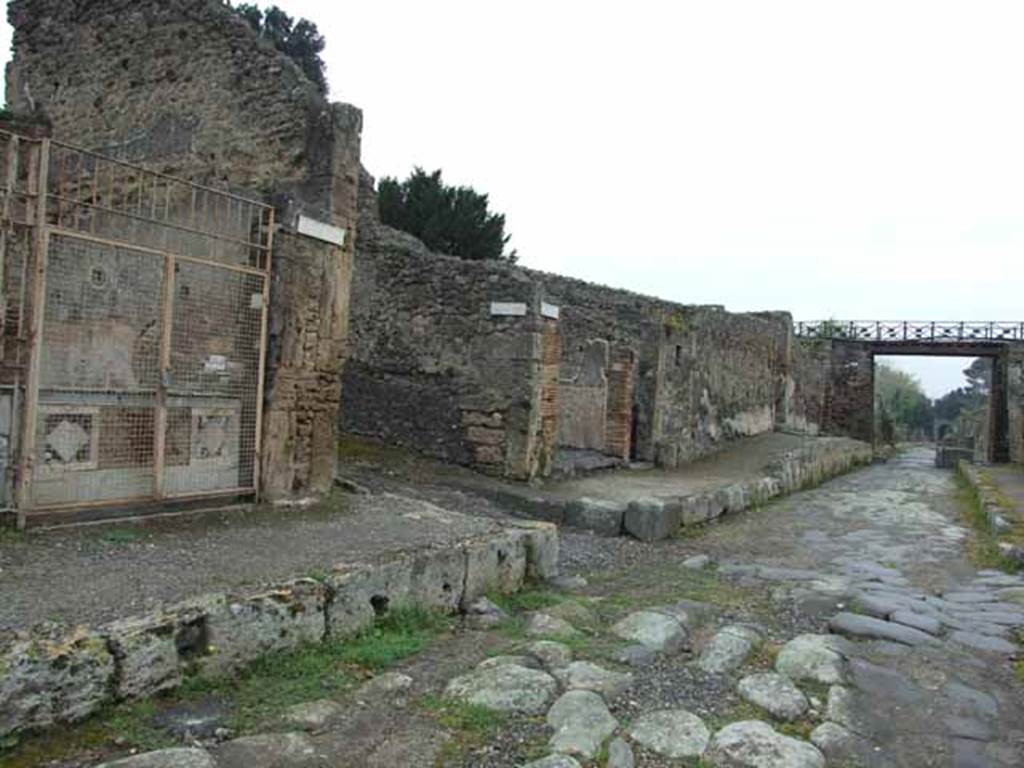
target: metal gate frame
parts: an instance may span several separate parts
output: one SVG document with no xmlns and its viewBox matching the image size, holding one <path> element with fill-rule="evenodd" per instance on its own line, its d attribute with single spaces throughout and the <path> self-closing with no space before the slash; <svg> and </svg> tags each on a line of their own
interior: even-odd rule
<svg viewBox="0 0 1024 768">
<path fill-rule="evenodd" d="M 53 512 L 154 502 L 259 494 L 273 236 L 275 224 L 273 207 L 232 194 L 189 182 L 47 138 L 36 138 L 0 131 L 7 143 L 3 213 L 6 226 L 15 221 L 10 202 L 22 197 L 23 223 L 33 228 L 32 268 L 24 267 L 31 284 L 31 297 L 24 296 L 18 312 L 27 313 L 29 329 L 18 328 L 28 356 L 15 483 L 19 526 L 34 512 Z M 164 260 L 159 315 L 161 321 L 153 432 L 153 493 L 147 496 L 46 506 L 36 504 L 33 489 L 37 467 L 37 442 L 50 245 L 53 235 L 97 245 L 129 249 Z M 184 262 L 262 279 L 256 368 L 252 482 L 244 486 L 191 493 L 168 493 L 164 484 L 167 456 L 168 415 L 177 266 Z M 152 244 L 110 235 L 97 222 L 104 216 L 121 220 L 150 233 L 163 232 Z M 18 151 L 28 143 L 37 145 L 27 169 L 18 169 Z M 176 237 L 180 243 L 199 242 L 203 253 L 186 253 L 167 244 Z M 253 264 L 229 263 L 223 253 L 246 253 Z M 237 228 L 253 234 L 241 237 L 231 236 L 228 216 Z M 239 424 L 239 463 L 241 467 L 242 432 Z M 0 277 L 4 252 L 0 246 Z M 16 190 L 20 178 L 25 189 Z"/>
</svg>

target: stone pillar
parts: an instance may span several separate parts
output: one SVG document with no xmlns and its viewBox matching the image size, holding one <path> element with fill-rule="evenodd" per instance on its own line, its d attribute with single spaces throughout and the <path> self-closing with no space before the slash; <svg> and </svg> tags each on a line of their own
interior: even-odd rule
<svg viewBox="0 0 1024 768">
<path fill-rule="evenodd" d="M 991 367 L 991 383 L 989 401 L 989 461 L 996 463 L 1007 463 L 1010 459 L 1009 423 L 1010 419 L 1009 382 L 1010 358 L 1009 349 L 1004 349 L 1000 354 L 992 358 Z"/>
<path fill-rule="evenodd" d="M 303 187 L 278 197 L 277 206 L 282 223 L 275 242 L 263 446 L 261 492 L 269 501 L 323 494 L 331 488 L 335 468 L 338 417 L 341 401 L 341 375 L 346 358 L 351 280 L 358 209 L 359 162 L 362 118 L 358 108 L 336 104 L 331 107 L 323 157 L 313 166 L 318 170 Z M 308 215 L 345 232 L 343 246 L 299 233 L 298 217 Z"/>
<path fill-rule="evenodd" d="M 874 361 L 870 345 L 856 342 L 836 341 L 832 346 L 832 355 L 825 407 L 826 433 L 845 436 L 873 443 L 874 433 Z"/>
</svg>

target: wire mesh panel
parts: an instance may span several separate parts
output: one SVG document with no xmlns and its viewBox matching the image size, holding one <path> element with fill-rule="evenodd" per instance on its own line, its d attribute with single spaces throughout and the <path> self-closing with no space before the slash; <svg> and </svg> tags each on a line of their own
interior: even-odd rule
<svg viewBox="0 0 1024 768">
<path fill-rule="evenodd" d="M 32 248 L 18 248 L 0 273 L 22 292 L 31 289 L 31 328 L 38 342 L 30 349 L 25 396 L 26 428 L 20 502 L 27 511 L 256 491 L 273 215 L 270 207 L 45 139 L 26 173 L 24 214 Z M 25 266 L 32 261 L 35 279 L 27 280 Z M 2 395 L 0 391 L 0 434 L 4 425 Z"/>
<path fill-rule="evenodd" d="M 182 260 L 176 264 L 167 393 L 169 413 L 164 491 L 167 496 L 187 495 L 218 490 L 249 489 L 254 485 L 255 446 L 265 277 Z"/>
<path fill-rule="evenodd" d="M 161 299 L 164 272 L 161 260 L 136 250 L 53 234 L 49 243 L 46 274 L 47 278 L 41 342 L 34 484 L 35 504 L 46 506 L 152 497 L 154 490 L 154 456 L 156 395 L 160 379 Z"/>
</svg>

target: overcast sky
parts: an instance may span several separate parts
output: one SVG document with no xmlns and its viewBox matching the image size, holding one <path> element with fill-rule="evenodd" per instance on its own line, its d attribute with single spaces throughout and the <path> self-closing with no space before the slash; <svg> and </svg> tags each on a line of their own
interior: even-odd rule
<svg viewBox="0 0 1024 768">
<path fill-rule="evenodd" d="M 663 2 L 419 0 L 277 0 L 286 11 L 315 20 L 328 38 L 326 57 L 332 97 L 364 109 L 364 163 L 374 175 L 406 175 L 413 165 L 443 169 L 448 183 L 468 184 L 489 193 L 494 208 L 503 212 L 523 264 L 689 303 L 719 303 L 732 310 L 786 309 L 797 318 L 1024 320 L 1021 296 L 1024 273 L 1024 111 L 1019 79 L 1024 69 L 1024 2 L 926 0 Z M 935 396 L 960 383 L 963 360 L 904 360 Z"/>
</svg>

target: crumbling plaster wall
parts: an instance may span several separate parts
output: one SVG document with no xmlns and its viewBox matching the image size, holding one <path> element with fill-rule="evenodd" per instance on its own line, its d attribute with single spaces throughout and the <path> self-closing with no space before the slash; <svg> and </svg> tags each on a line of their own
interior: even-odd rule
<svg viewBox="0 0 1024 768">
<path fill-rule="evenodd" d="M 267 379 L 263 466 L 264 490 L 271 499 L 327 489 L 332 479 L 341 368 L 344 360 L 359 175 L 361 113 L 352 106 L 328 103 L 292 61 L 275 50 L 219 0 L 11 0 L 7 15 L 14 29 L 14 55 L 7 72 L 7 102 L 16 111 L 46 114 L 56 138 L 147 166 L 154 170 L 274 203 L 279 213 L 272 282 L 271 341 Z M 348 229 L 350 237 L 342 248 L 295 235 L 292 226 L 299 213 Z"/>
</svg>

